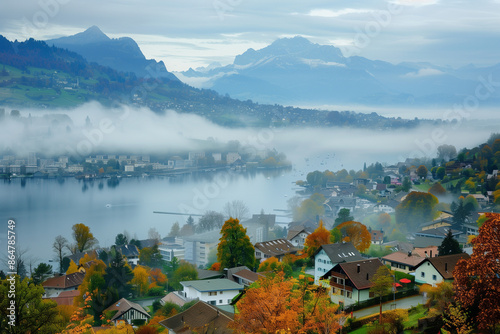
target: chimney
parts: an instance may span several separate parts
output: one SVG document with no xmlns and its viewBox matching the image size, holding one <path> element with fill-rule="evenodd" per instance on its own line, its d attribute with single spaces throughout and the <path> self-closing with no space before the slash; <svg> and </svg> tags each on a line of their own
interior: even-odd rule
<svg viewBox="0 0 500 334">
<path fill-rule="evenodd" d="M 360 273 L 360 264 L 357 264 L 357 273 Z"/>
<path fill-rule="evenodd" d="M 366 276 L 366 280 L 369 280 L 369 273 L 367 273 Z"/>
<path fill-rule="evenodd" d="M 226 279 L 229 279 L 228 274 L 228 268 L 224 268 L 223 270 L 224 276 Z"/>
<path fill-rule="evenodd" d="M 412 251 L 408 251 L 408 257 L 411 257 L 412 255 Z"/>
<path fill-rule="evenodd" d="M 430 256 L 432 259 L 432 250 L 430 250 Z"/>
<path fill-rule="evenodd" d="M 445 264 L 445 269 L 446 273 L 448 271 L 448 267 L 446 262 Z"/>
<path fill-rule="evenodd" d="M 427 251 L 425 251 L 425 257 L 428 258 L 429 257 L 427 253 Z"/>
</svg>

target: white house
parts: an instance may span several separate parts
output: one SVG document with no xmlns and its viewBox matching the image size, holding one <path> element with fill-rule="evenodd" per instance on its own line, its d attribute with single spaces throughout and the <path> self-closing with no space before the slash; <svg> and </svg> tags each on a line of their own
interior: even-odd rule
<svg viewBox="0 0 500 334">
<path fill-rule="evenodd" d="M 331 288 L 330 293 L 331 300 L 335 303 L 347 306 L 367 300 L 374 297 L 373 293 L 369 291 L 372 284 L 371 280 L 379 267 L 383 266 L 383 263 L 377 258 L 374 258 L 357 261 L 340 263 L 336 265 L 326 274 L 321 279 L 327 281 Z"/>
<path fill-rule="evenodd" d="M 288 230 L 287 239 L 287 240 L 291 242 L 294 247 L 302 249 L 304 248 L 304 244 L 307 237 L 311 232 L 301 225 L 302 226 L 297 226 L 293 227 Z"/>
<path fill-rule="evenodd" d="M 350 243 L 337 243 L 333 244 L 323 245 L 318 249 L 314 255 L 315 262 L 314 274 L 315 284 L 319 284 L 319 278 L 324 275 L 330 270 L 337 264 L 343 262 L 355 261 L 363 259 L 363 258 L 357 249 Z"/>
<path fill-rule="evenodd" d="M 183 287 L 183 291 L 179 292 L 182 297 L 188 300 L 193 300 L 197 299 L 212 305 L 227 305 L 231 303 L 232 299 L 240 293 L 244 289 L 243 285 L 237 283 L 227 279 L 211 279 L 209 280 L 196 280 L 179 282 Z"/>
<path fill-rule="evenodd" d="M 471 256 L 465 253 L 460 253 L 462 254 L 457 254 L 440 256 L 431 258 L 428 258 L 421 262 L 415 270 L 415 282 L 421 284 L 428 284 L 435 286 L 439 283 L 445 281 L 449 281 L 453 280 L 453 271 L 458 261 L 462 259 L 467 259 Z"/>
<path fill-rule="evenodd" d="M 143 320 L 146 322 L 150 317 L 146 310 L 140 305 L 122 298 L 118 301 L 110 306 L 104 312 L 112 311 L 116 311 L 116 312 L 111 319 L 116 325 L 119 320 L 123 320 L 130 324 L 135 320 Z"/>
</svg>

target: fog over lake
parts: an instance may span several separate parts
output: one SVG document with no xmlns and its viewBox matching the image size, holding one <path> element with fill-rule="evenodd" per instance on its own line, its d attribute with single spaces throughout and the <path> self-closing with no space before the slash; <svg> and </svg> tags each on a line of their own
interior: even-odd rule
<svg viewBox="0 0 500 334">
<path fill-rule="evenodd" d="M 187 216 L 153 214 L 153 210 L 202 214 L 208 210 L 222 211 L 224 204 L 233 200 L 240 200 L 246 203 L 252 213 L 266 212 L 281 215 L 276 209 L 286 209 L 286 202 L 299 189 L 293 182 L 305 178 L 308 172 L 316 170 L 362 169 L 364 161 L 368 165 L 377 161 L 390 164 L 416 156 L 434 158 L 439 144 L 453 144 L 459 149 L 474 146 L 486 141 L 492 132 L 498 131 L 498 122 L 463 119 L 453 125 L 441 126 L 424 126 L 413 129 L 397 130 L 333 128 L 268 128 L 264 129 L 248 128 L 227 129 L 194 115 L 169 112 L 160 116 L 147 109 L 119 108 L 109 111 L 94 102 L 72 110 L 60 111 L 21 110 L 22 118 L 31 115 L 32 121 L 28 124 L 7 118 L 0 123 L 0 151 L 10 150 L 21 156 L 33 151 L 48 155 L 67 155 L 74 151 L 84 158 L 87 149 L 100 152 L 138 154 L 169 154 L 174 152 L 205 149 L 211 143 L 220 146 L 232 140 L 238 140 L 243 147 L 257 154 L 271 148 L 284 153 L 294 166 L 288 171 L 241 173 L 226 171 L 173 178 L 122 178 L 117 187 L 109 187 L 104 179 L 85 183 L 69 177 L 62 182 L 40 179 L 0 181 L 0 220 L 6 223 L 7 219 L 14 218 L 17 223 L 18 247 L 27 248 L 29 254 L 43 262 L 53 257 L 52 244 L 56 236 L 60 234 L 71 240 L 71 226 L 77 223 L 87 224 L 102 246 L 113 245 L 116 234 L 126 231 L 140 239 L 147 238 L 149 227 L 155 227 L 162 236 L 166 236 L 174 222 L 185 223 Z M 68 115 L 57 120 L 42 118 L 45 114 Z M 0 238 L 3 248 L 6 236 L 3 228 Z M 289 222 L 291 218 L 277 217 L 279 222 Z M 85 126 L 87 115 L 93 125 Z"/>
</svg>

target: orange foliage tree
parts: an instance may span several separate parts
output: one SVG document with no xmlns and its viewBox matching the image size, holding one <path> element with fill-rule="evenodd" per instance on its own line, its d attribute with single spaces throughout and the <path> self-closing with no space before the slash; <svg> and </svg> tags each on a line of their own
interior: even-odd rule
<svg viewBox="0 0 500 334">
<path fill-rule="evenodd" d="M 217 262 L 213 263 L 209 270 L 216 271 L 220 271 L 221 267 L 221 263 L 220 262 Z"/>
<path fill-rule="evenodd" d="M 349 221 L 341 224 L 337 227 L 341 232 L 344 242 L 351 242 L 358 251 L 363 252 L 369 248 L 371 244 L 371 235 L 366 226 L 359 222 L 353 221 Z"/>
<path fill-rule="evenodd" d="M 251 334 L 264 333 L 307 333 L 312 332 L 320 334 L 335 333 L 340 329 L 339 318 L 343 315 L 336 313 L 338 306 L 331 303 L 325 289 L 311 284 L 306 278 L 298 280 L 292 279 L 285 279 L 282 273 L 274 275 L 269 275 L 259 280 L 254 287 L 249 289 L 237 305 L 239 312 L 230 326 L 238 334 L 247 333 Z"/>
<path fill-rule="evenodd" d="M 463 259 L 458 262 L 453 273 L 454 277 L 454 282 L 455 298 L 462 306 L 468 310 L 478 325 L 480 330 L 492 329 L 499 325 L 500 313 L 500 281 L 498 277 L 500 270 L 500 232 L 500 214 L 492 213 L 485 213 L 487 220 L 479 229 L 479 235 L 472 241 L 473 247 L 473 253 L 468 260 Z"/>
<path fill-rule="evenodd" d="M 326 244 L 330 244 L 330 231 L 323 227 L 323 222 L 320 220 L 318 228 L 312 233 L 308 235 L 306 239 L 304 244 L 304 248 L 308 256 L 311 257 L 320 246 Z"/>
<path fill-rule="evenodd" d="M 294 333 L 296 333 L 300 327 L 298 316 L 299 306 L 299 300 L 292 298 L 292 292 L 293 282 L 284 279 L 283 275 L 278 274 L 261 279 L 257 283 L 257 287 L 247 290 L 246 295 L 236 304 L 239 312 L 230 326 L 237 333 L 259 334 L 262 333 L 275 333 L 281 329 L 288 329 Z"/>
<path fill-rule="evenodd" d="M 164 274 L 162 272 L 159 268 L 155 268 L 150 271 L 150 278 L 152 283 L 156 283 L 157 286 L 166 286 L 166 285 L 168 281 L 167 276 Z"/>
</svg>

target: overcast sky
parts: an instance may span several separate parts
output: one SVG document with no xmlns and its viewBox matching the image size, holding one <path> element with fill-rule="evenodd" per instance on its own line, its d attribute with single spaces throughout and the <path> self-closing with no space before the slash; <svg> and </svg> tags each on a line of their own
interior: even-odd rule
<svg viewBox="0 0 500 334">
<path fill-rule="evenodd" d="M 301 35 L 316 43 L 339 46 L 346 55 L 356 55 L 397 63 L 403 61 L 419 61 L 456 67 L 472 63 L 479 65 L 490 65 L 500 62 L 500 0 L 451 1 L 439 0 L 395 0 L 387 1 L 359 0 L 329 1 L 311 0 L 307 1 L 219 0 L 55 0 L 0 0 L 0 33 L 10 39 L 24 40 L 28 37 L 46 39 L 74 34 L 96 25 L 110 37 L 128 36 L 135 39 L 147 57 L 164 61 L 170 71 L 186 70 L 190 67 L 205 66 L 213 62 L 231 63 L 236 55 L 242 53 L 249 48 L 259 49 L 271 43 L 278 38 Z"/>
</svg>

